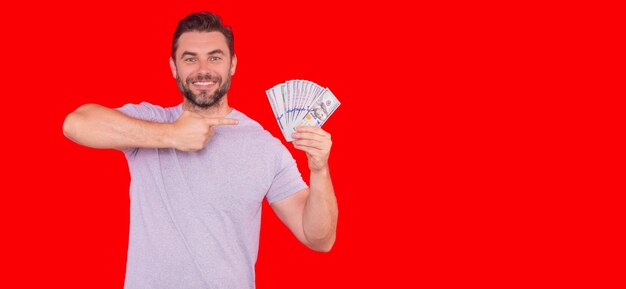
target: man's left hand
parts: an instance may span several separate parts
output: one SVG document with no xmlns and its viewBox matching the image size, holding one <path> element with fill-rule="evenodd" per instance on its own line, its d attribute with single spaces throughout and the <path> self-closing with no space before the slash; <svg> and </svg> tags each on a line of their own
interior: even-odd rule
<svg viewBox="0 0 626 289">
<path fill-rule="evenodd" d="M 319 127 L 307 126 L 300 126 L 296 128 L 296 132 L 292 134 L 294 147 L 305 152 L 307 156 L 310 172 L 316 172 L 326 170 L 328 169 L 328 160 L 332 144 L 331 135 Z"/>
</svg>

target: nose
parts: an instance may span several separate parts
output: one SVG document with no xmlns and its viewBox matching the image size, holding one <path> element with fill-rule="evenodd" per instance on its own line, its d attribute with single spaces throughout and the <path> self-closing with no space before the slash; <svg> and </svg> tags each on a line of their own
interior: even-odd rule
<svg viewBox="0 0 626 289">
<path fill-rule="evenodd" d="M 208 61 L 199 61 L 199 65 L 198 70 L 199 73 L 208 73 L 209 71 L 209 65 Z"/>
</svg>

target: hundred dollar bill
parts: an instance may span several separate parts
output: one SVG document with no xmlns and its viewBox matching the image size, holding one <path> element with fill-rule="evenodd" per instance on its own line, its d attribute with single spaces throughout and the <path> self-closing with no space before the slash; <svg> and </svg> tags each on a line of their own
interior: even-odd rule
<svg viewBox="0 0 626 289">
<path fill-rule="evenodd" d="M 303 106 L 307 99 L 311 97 L 311 96 L 307 94 L 306 87 L 306 82 L 301 80 L 297 80 L 294 84 L 296 88 L 294 96 L 293 95 L 294 104 L 292 107 L 292 122 L 299 119 L 298 117 L 304 109 L 306 110 Z"/>
<path fill-rule="evenodd" d="M 296 109 L 297 113 L 295 117 L 296 120 L 301 120 L 308 111 L 308 108 L 315 102 L 318 97 L 323 91 L 324 88 L 310 81 L 305 81 L 305 93 L 306 97 L 303 98 L 301 102 Z"/>
<path fill-rule="evenodd" d="M 295 122 L 295 125 L 289 128 L 289 133 L 285 133 L 286 141 L 293 141 L 291 134 L 295 132 L 295 128 L 301 125 L 321 127 L 338 107 L 341 103 L 339 101 L 330 90 L 326 88 L 309 109 L 305 116 L 300 120 Z"/>
<path fill-rule="evenodd" d="M 269 89 L 266 92 L 271 107 L 282 133 L 287 141 L 293 141 L 291 136 L 297 126 L 299 125 L 322 126 L 332 113 L 336 110 L 340 103 L 331 91 L 311 81 L 305 80 L 288 80 Z"/>
<path fill-rule="evenodd" d="M 281 130 L 286 130 L 286 126 L 282 123 L 284 122 L 283 118 L 284 114 L 279 105 L 277 101 L 274 88 L 273 88 L 266 90 L 266 94 L 270 103 L 273 112 L 275 116 Z"/>
</svg>

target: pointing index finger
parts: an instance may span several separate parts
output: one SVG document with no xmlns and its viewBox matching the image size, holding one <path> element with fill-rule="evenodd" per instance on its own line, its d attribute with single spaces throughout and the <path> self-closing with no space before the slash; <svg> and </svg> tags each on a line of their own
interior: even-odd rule
<svg viewBox="0 0 626 289">
<path fill-rule="evenodd" d="M 236 119 L 232 118 L 207 118 L 207 121 L 210 125 L 214 126 L 219 125 L 236 125 L 240 122 Z"/>
</svg>

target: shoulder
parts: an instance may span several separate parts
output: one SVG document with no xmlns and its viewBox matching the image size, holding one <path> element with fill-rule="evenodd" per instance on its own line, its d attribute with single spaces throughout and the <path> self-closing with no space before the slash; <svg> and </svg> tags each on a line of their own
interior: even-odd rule
<svg viewBox="0 0 626 289">
<path fill-rule="evenodd" d="M 131 117 L 150 121 L 161 122 L 171 122 L 175 121 L 178 116 L 182 113 L 182 107 L 180 104 L 176 106 L 170 107 L 164 107 L 146 102 L 145 101 L 138 104 L 128 103 L 121 107 L 115 109 Z"/>
</svg>

